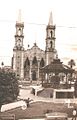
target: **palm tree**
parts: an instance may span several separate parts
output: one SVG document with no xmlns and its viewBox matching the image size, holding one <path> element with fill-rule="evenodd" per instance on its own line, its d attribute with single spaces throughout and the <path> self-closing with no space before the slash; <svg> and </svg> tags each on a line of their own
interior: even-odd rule
<svg viewBox="0 0 77 120">
<path fill-rule="evenodd" d="M 73 66 L 77 65 L 76 64 L 75 62 L 72 58 L 68 63 L 68 64 L 72 70 Z M 70 76 L 72 80 L 72 72 L 70 75 Z"/>
<path fill-rule="evenodd" d="M 69 64 L 70 68 L 74 68 L 72 67 L 76 65 L 74 60 L 72 58 L 68 63 L 68 66 Z"/>
</svg>

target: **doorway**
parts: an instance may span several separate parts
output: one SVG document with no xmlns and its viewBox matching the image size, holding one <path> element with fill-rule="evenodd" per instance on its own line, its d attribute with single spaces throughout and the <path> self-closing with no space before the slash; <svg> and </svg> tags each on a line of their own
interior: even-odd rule
<svg viewBox="0 0 77 120">
<path fill-rule="evenodd" d="M 37 72 L 33 71 L 32 76 L 32 80 L 36 81 L 34 80 L 36 80 L 36 73 Z"/>
</svg>

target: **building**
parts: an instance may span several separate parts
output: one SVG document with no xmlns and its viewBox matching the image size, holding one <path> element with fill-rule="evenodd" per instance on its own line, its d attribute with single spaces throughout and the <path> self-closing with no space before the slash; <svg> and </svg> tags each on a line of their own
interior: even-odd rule
<svg viewBox="0 0 77 120">
<path fill-rule="evenodd" d="M 20 79 L 34 81 L 40 80 L 41 78 L 40 68 L 45 66 L 51 63 L 52 60 L 56 58 L 57 50 L 56 52 L 55 45 L 55 25 L 53 25 L 52 13 L 50 13 L 49 21 L 47 26 L 46 27 L 46 39 L 44 40 L 46 43 L 45 50 L 40 49 L 36 43 L 34 43 L 33 47 L 30 49 L 25 49 L 23 44 L 24 36 L 24 31 L 23 33 L 24 27 L 24 22 L 21 21 L 20 16 L 19 17 L 18 21 L 17 21 L 15 26 L 16 28 L 15 40 L 15 44 L 13 50 L 12 66 L 13 70 L 16 72 L 17 76 L 19 76 Z"/>
</svg>

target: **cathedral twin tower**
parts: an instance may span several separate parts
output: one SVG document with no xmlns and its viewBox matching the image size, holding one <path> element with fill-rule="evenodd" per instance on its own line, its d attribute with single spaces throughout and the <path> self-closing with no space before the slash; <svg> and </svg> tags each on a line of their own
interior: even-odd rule
<svg viewBox="0 0 77 120">
<path fill-rule="evenodd" d="M 47 26 L 46 29 L 46 38 L 45 43 L 46 41 L 45 51 L 39 48 L 35 42 L 33 46 L 31 49 L 29 49 L 25 50 L 23 44 L 24 35 L 23 32 L 24 26 L 24 22 L 22 22 L 20 17 L 19 15 L 19 19 L 16 23 L 16 28 L 15 41 L 15 45 L 13 49 L 13 56 L 12 65 L 13 69 L 16 73 L 17 76 L 21 79 L 33 81 L 36 81 L 41 79 L 41 73 L 40 68 L 41 68 L 51 63 L 52 60 L 56 58 L 56 52 L 57 54 L 55 47 L 55 25 L 53 25 L 52 13 L 50 13 L 49 21 Z"/>
</svg>

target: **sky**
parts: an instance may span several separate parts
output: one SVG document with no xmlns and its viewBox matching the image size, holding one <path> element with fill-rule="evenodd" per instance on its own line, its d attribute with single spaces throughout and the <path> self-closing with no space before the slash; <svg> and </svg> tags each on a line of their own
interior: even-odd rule
<svg viewBox="0 0 77 120">
<path fill-rule="evenodd" d="M 46 29 L 47 24 L 48 24 L 50 12 L 52 11 L 53 17 L 53 22 L 55 26 L 56 24 L 56 32 L 55 30 L 56 36 L 56 48 L 58 52 L 58 56 L 64 64 L 68 64 L 68 62 L 70 59 L 74 59 L 77 65 L 77 0 L 0 0 L 0 65 L 3 60 L 5 66 L 7 66 L 11 65 L 11 58 L 13 55 L 13 48 L 15 43 L 15 39 L 14 36 L 16 31 L 15 26 L 16 22 L 18 19 L 18 13 L 20 8 L 21 10 L 22 16 L 22 20 L 24 23 L 24 46 L 26 50 L 29 43 L 30 47 L 32 47 L 35 41 L 37 43 L 38 47 L 39 47 L 44 50 L 45 50 Z"/>
</svg>

